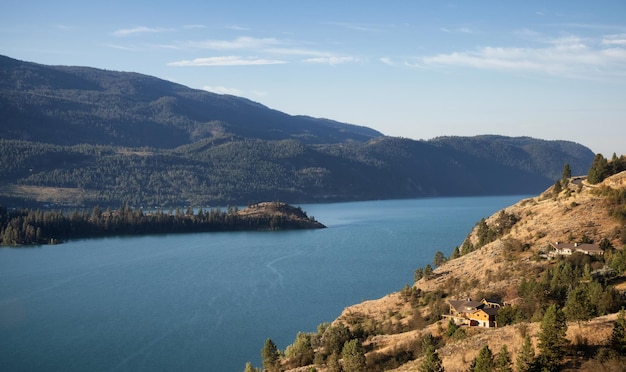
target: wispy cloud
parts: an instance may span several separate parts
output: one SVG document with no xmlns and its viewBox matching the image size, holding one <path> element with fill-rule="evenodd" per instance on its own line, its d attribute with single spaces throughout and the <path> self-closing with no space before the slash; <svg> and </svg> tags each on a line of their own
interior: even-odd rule
<svg viewBox="0 0 626 372">
<path fill-rule="evenodd" d="M 351 30 L 363 32 L 376 32 L 380 31 L 380 27 L 379 26 L 354 23 L 346 22 L 330 22 L 329 24 Z"/>
<path fill-rule="evenodd" d="M 390 59 L 392 58 L 386 57 L 383 57 L 379 58 L 379 61 L 385 64 L 391 66 L 395 66 L 396 64 Z"/>
<path fill-rule="evenodd" d="M 626 34 L 619 34 L 615 35 L 608 35 L 603 38 L 602 43 L 604 45 L 609 45 L 626 46 Z"/>
<path fill-rule="evenodd" d="M 135 46 L 131 46 L 115 44 L 105 44 L 106 47 L 120 50 L 129 51 L 139 51 L 142 49 Z"/>
<path fill-rule="evenodd" d="M 256 38 L 244 36 L 245 37 L 240 37 L 233 40 L 215 40 L 193 41 L 186 42 L 185 45 L 193 48 L 204 49 L 223 50 L 246 49 L 259 49 L 277 45 L 281 43 L 276 38 Z"/>
<path fill-rule="evenodd" d="M 235 66 L 273 64 L 283 64 L 291 62 L 301 62 L 315 64 L 337 65 L 341 64 L 359 62 L 359 58 L 348 56 L 343 56 L 327 51 L 299 47 L 292 41 L 287 41 L 274 38 L 259 38 L 243 36 L 229 40 L 218 40 L 214 39 L 199 41 L 190 41 L 179 43 L 181 48 L 223 51 L 233 51 L 237 50 L 239 55 L 217 56 L 172 62 L 167 65 L 174 66 Z M 296 57 L 304 57 L 304 60 L 297 60 Z M 250 53 L 248 57 L 241 56 Z"/>
<path fill-rule="evenodd" d="M 248 31 L 251 29 L 246 27 L 238 25 L 229 25 L 231 26 L 227 26 L 227 28 L 232 30 L 239 31 Z"/>
<path fill-rule="evenodd" d="M 239 66 L 262 65 L 268 65 L 283 64 L 288 62 L 282 60 L 262 58 L 235 56 L 219 56 L 215 57 L 197 58 L 190 60 L 185 60 L 167 63 L 168 66 L 186 67 L 193 66 Z"/>
<path fill-rule="evenodd" d="M 173 29 L 159 28 L 153 28 L 142 26 L 137 26 L 137 27 L 125 29 L 120 29 L 113 32 L 113 36 L 123 37 L 132 35 L 136 34 L 153 33 L 157 33 L 173 31 Z"/>
<path fill-rule="evenodd" d="M 184 25 L 183 28 L 186 29 L 202 29 L 206 28 L 206 26 L 201 24 L 191 24 L 187 25 Z"/>
<path fill-rule="evenodd" d="M 443 27 L 439 29 L 446 33 L 462 33 L 467 34 L 476 33 L 476 31 L 468 27 L 449 28 Z"/>
<path fill-rule="evenodd" d="M 294 47 L 295 48 L 289 47 L 283 47 L 279 48 L 269 48 L 264 51 L 274 54 L 297 56 L 323 57 L 328 57 L 333 55 L 332 53 L 324 51 L 309 49 L 300 48 Z"/>
<path fill-rule="evenodd" d="M 574 36 L 569 36 L 547 40 L 541 47 L 530 48 L 508 47 L 484 47 L 468 51 L 456 52 L 423 57 L 408 65 L 421 68 L 443 66 L 469 67 L 479 69 L 544 73 L 573 78 L 593 78 L 603 75 L 612 75 L 623 76 L 626 72 L 626 49 L 619 47 L 625 38 L 620 37 L 606 38 L 601 42 L 592 43 L 582 38 Z"/>
<path fill-rule="evenodd" d="M 348 63 L 354 63 L 359 61 L 359 59 L 354 57 L 344 56 L 324 56 L 322 57 L 316 57 L 303 60 L 307 63 L 320 64 L 325 64 L 333 66 L 336 65 Z"/>
<path fill-rule="evenodd" d="M 208 86 L 203 86 L 202 89 L 211 92 L 221 94 L 226 94 L 240 96 L 242 95 L 242 91 L 236 88 L 229 88 L 221 86 L 214 86 L 216 87 Z"/>
</svg>

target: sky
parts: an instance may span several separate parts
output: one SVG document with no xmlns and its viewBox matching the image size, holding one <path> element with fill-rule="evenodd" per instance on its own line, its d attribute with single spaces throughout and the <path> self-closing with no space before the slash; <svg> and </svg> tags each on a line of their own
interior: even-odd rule
<svg viewBox="0 0 626 372">
<path fill-rule="evenodd" d="M 491 134 L 574 141 L 608 157 L 626 153 L 626 0 L 480 1 L 351 1 L 271 1 L 203 1 L 181 0 L 176 1 L 0 0 L 0 54 L 21 60 L 52 65 L 75 65 L 147 74 L 198 89 L 241 96 L 293 115 L 310 115 L 370 127 L 387 135 L 416 139 L 429 139 L 439 136 L 468 136 Z"/>
</svg>

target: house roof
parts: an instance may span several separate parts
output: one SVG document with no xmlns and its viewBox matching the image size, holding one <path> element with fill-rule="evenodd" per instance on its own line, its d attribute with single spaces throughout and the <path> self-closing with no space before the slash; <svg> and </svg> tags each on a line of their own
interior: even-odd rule
<svg viewBox="0 0 626 372">
<path fill-rule="evenodd" d="M 495 316 L 498 314 L 498 310 L 500 310 L 496 308 L 492 308 L 486 307 L 479 310 L 482 311 L 486 313 L 491 316 Z"/>
<path fill-rule="evenodd" d="M 447 300 L 451 307 L 452 307 L 458 312 L 472 312 L 484 306 L 483 302 L 468 300 Z"/>
<path fill-rule="evenodd" d="M 583 244 L 575 243 L 570 243 L 557 242 L 553 243 L 550 243 L 554 249 L 559 250 L 569 249 L 573 252 L 575 251 L 588 252 L 599 253 L 603 252 L 603 251 L 598 244 L 582 243 Z"/>
</svg>

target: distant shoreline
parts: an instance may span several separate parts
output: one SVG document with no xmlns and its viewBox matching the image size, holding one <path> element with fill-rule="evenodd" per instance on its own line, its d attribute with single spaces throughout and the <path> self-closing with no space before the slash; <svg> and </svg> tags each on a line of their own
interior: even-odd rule
<svg viewBox="0 0 626 372">
<path fill-rule="evenodd" d="M 326 228 L 324 225 L 307 216 L 301 209 L 281 202 L 257 203 L 241 210 L 237 208 L 200 210 L 195 213 L 190 207 L 184 213 L 180 208 L 170 212 L 158 211 L 145 213 L 140 209 L 134 209 L 127 206 L 113 211 L 108 209 L 104 211 L 95 206 L 92 211 L 76 211 L 71 212 L 34 210 L 25 208 L 10 210 L 0 206 L 0 245 L 18 247 L 24 246 L 60 244 L 68 240 L 114 236 L 131 236 L 161 234 L 207 232 L 248 231 L 286 230 Z"/>
</svg>

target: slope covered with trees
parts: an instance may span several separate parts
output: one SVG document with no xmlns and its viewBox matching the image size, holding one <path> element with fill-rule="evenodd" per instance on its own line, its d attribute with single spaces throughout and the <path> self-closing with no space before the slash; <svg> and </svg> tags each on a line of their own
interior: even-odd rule
<svg viewBox="0 0 626 372">
<path fill-rule="evenodd" d="M 573 174 L 585 174 L 595 155 L 584 146 L 570 142 L 493 136 L 441 138 L 425 141 L 386 137 L 373 129 L 321 119 L 288 115 L 243 98 L 196 90 L 156 78 L 135 73 L 108 71 L 84 67 L 48 66 L 0 57 L 0 203 L 9 206 L 52 204 L 85 207 L 117 207 L 121 205 L 163 207 L 189 205 L 244 205 L 264 200 L 283 200 L 293 203 L 463 195 L 525 194 L 538 192 L 549 186 L 564 164 L 570 164 Z"/>
</svg>

